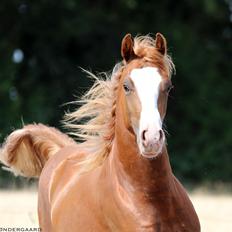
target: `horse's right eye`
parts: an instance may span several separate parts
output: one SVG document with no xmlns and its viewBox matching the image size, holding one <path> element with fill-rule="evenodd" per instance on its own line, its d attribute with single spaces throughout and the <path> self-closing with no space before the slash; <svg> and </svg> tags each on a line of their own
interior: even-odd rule
<svg viewBox="0 0 232 232">
<path fill-rule="evenodd" d="M 127 84 L 124 84 L 123 87 L 125 91 L 126 94 L 128 94 L 132 91 L 131 90 Z"/>
</svg>

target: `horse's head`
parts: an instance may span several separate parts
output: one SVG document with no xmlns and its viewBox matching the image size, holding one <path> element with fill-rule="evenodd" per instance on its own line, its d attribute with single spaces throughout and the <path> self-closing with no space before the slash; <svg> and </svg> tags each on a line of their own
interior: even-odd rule
<svg viewBox="0 0 232 232">
<path fill-rule="evenodd" d="M 125 100 L 125 116 L 128 128 L 130 130 L 135 134 L 141 155 L 147 158 L 153 158 L 160 154 L 165 143 L 165 134 L 162 128 L 163 121 L 165 116 L 169 91 L 172 87 L 172 85 L 170 77 L 173 64 L 167 53 L 167 48 L 166 41 L 163 35 L 157 32 L 155 40 L 148 36 L 132 39 L 131 35 L 127 34 L 122 41 L 121 49 L 124 65 L 120 80 L 119 88 Z"/>
</svg>

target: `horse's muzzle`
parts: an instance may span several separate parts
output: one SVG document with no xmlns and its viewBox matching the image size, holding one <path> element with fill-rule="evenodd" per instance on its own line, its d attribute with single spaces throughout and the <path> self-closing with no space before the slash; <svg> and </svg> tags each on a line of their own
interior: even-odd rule
<svg viewBox="0 0 232 232">
<path fill-rule="evenodd" d="M 147 130 L 142 131 L 141 136 L 141 140 L 142 146 L 140 146 L 141 148 L 141 155 L 147 158 L 153 158 L 159 155 L 162 151 L 163 146 L 165 141 L 165 135 L 162 129 L 160 129 L 155 132 Z"/>
</svg>

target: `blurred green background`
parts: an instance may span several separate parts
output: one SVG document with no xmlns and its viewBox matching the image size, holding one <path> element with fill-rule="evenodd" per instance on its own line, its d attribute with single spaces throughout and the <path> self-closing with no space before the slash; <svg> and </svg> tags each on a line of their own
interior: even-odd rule
<svg viewBox="0 0 232 232">
<path fill-rule="evenodd" d="M 168 42 L 169 52 L 172 56 L 177 70 L 176 75 L 172 77 L 175 88 L 170 97 L 166 125 L 169 132 L 168 141 L 169 154 L 174 172 L 182 181 L 194 183 L 211 182 L 231 182 L 232 174 L 232 74 L 232 0 L 193 0 L 179 1 L 165 0 L 161 1 L 123 0 L 116 1 L 96 0 L 81 1 L 77 0 L 45 0 L 31 1 L 1 0 L 0 9 L 0 142 L 4 141 L 5 136 L 13 130 L 22 126 L 22 121 L 26 123 L 39 122 L 61 128 L 60 122 L 67 107 L 62 104 L 73 100 L 87 90 L 91 83 L 81 71 L 79 67 L 98 72 L 111 70 L 116 62 L 120 61 L 120 45 L 122 37 L 129 32 L 134 35 L 160 32 L 164 34 Z M 14 178 L 6 172 L 0 171 L 0 186 L 15 182 Z"/>
</svg>

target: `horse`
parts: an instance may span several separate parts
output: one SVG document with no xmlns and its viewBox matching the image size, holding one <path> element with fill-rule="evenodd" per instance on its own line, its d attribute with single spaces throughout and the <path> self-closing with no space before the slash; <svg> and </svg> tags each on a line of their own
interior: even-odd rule
<svg viewBox="0 0 232 232">
<path fill-rule="evenodd" d="M 200 232 L 200 225 L 198 217 L 185 189 L 173 174 L 170 164 L 167 148 L 167 141 L 163 126 L 163 122 L 165 117 L 169 92 L 172 88 L 171 75 L 175 68 L 171 58 L 167 52 L 167 43 L 165 38 L 160 32 L 153 37 L 149 35 L 132 37 L 130 33 L 124 36 L 121 45 L 121 51 L 122 61 L 116 65 L 111 75 L 101 78 L 89 73 L 95 80 L 91 89 L 76 103 L 82 105 L 72 112 L 65 113 L 64 123 L 71 133 L 79 138 L 78 142 L 56 129 L 42 124 L 30 124 L 11 133 L 2 146 L 0 152 L 1 162 L 17 175 L 22 175 L 28 177 L 39 177 L 38 196 L 38 208 L 39 224 L 43 232 L 72 232 L 76 231 L 85 232 L 123 231 L 130 232 L 138 231 L 175 232 Z"/>
</svg>

